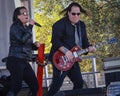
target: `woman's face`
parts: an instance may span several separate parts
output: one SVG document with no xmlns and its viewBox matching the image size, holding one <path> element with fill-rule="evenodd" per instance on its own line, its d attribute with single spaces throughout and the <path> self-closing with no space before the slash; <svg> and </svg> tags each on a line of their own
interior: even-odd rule
<svg viewBox="0 0 120 96">
<path fill-rule="evenodd" d="M 72 6 L 70 13 L 69 11 L 68 14 L 69 20 L 74 24 L 76 24 L 80 19 L 80 8 L 76 6 Z"/>
<path fill-rule="evenodd" d="M 29 18 L 28 17 L 28 11 L 25 9 L 21 9 L 20 11 L 20 15 L 18 15 L 18 19 L 24 24 L 26 24 L 27 23 Z"/>
</svg>

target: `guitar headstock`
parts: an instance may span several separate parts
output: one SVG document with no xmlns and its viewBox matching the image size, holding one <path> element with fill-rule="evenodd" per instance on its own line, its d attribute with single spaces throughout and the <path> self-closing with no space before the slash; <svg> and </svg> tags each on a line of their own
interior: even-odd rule
<svg viewBox="0 0 120 96">
<path fill-rule="evenodd" d="M 115 38 L 111 38 L 107 40 L 108 45 L 109 44 L 116 43 L 119 41 Z"/>
</svg>

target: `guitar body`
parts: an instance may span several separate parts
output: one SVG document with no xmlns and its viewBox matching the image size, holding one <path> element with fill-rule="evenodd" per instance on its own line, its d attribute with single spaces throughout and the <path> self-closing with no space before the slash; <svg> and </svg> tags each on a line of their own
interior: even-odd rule
<svg viewBox="0 0 120 96">
<path fill-rule="evenodd" d="M 70 69 L 71 69 L 71 68 L 75 62 L 80 62 L 83 60 L 79 57 L 75 57 L 75 60 L 73 62 L 67 61 L 66 56 L 65 58 L 65 54 L 60 51 L 56 51 L 53 56 L 53 62 L 56 68 L 61 71 L 66 71 Z M 80 48 L 76 46 L 72 48 L 71 51 L 73 53 L 81 50 L 80 49 Z"/>
</svg>

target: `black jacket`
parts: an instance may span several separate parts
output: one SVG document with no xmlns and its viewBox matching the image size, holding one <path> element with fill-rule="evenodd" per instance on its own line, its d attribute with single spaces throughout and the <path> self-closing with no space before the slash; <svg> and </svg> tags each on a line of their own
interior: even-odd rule
<svg viewBox="0 0 120 96">
<path fill-rule="evenodd" d="M 12 24 L 10 28 L 10 42 L 9 53 L 8 57 L 12 56 L 15 57 L 25 59 L 30 59 L 32 55 L 32 49 L 34 45 L 33 43 L 32 36 L 32 28 L 33 26 L 32 25 L 26 26 L 22 26 L 24 25 L 20 22 L 16 22 Z"/>
<path fill-rule="evenodd" d="M 64 46 L 68 49 L 70 50 L 71 49 L 75 46 L 76 46 L 75 41 L 75 30 L 74 26 L 73 26 L 68 18 L 69 17 L 65 17 L 61 19 L 54 24 L 52 28 L 52 38 L 51 43 L 52 41 L 52 47 L 50 52 L 49 59 L 51 60 L 54 53 L 55 52 L 62 46 Z M 81 34 L 80 32 L 82 39 L 82 48 L 85 49 L 83 48 L 88 48 L 90 45 L 88 41 L 87 35 L 86 32 L 86 28 L 84 22 L 80 21 L 76 24 L 79 30 L 80 27 L 81 29 Z"/>
</svg>

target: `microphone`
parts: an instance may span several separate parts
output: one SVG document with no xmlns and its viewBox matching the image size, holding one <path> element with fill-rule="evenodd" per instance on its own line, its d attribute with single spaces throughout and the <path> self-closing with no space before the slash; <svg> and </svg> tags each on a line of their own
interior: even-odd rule
<svg viewBox="0 0 120 96">
<path fill-rule="evenodd" d="M 34 24 L 39 27 L 41 27 L 41 25 L 39 23 L 35 22 Z"/>
</svg>

